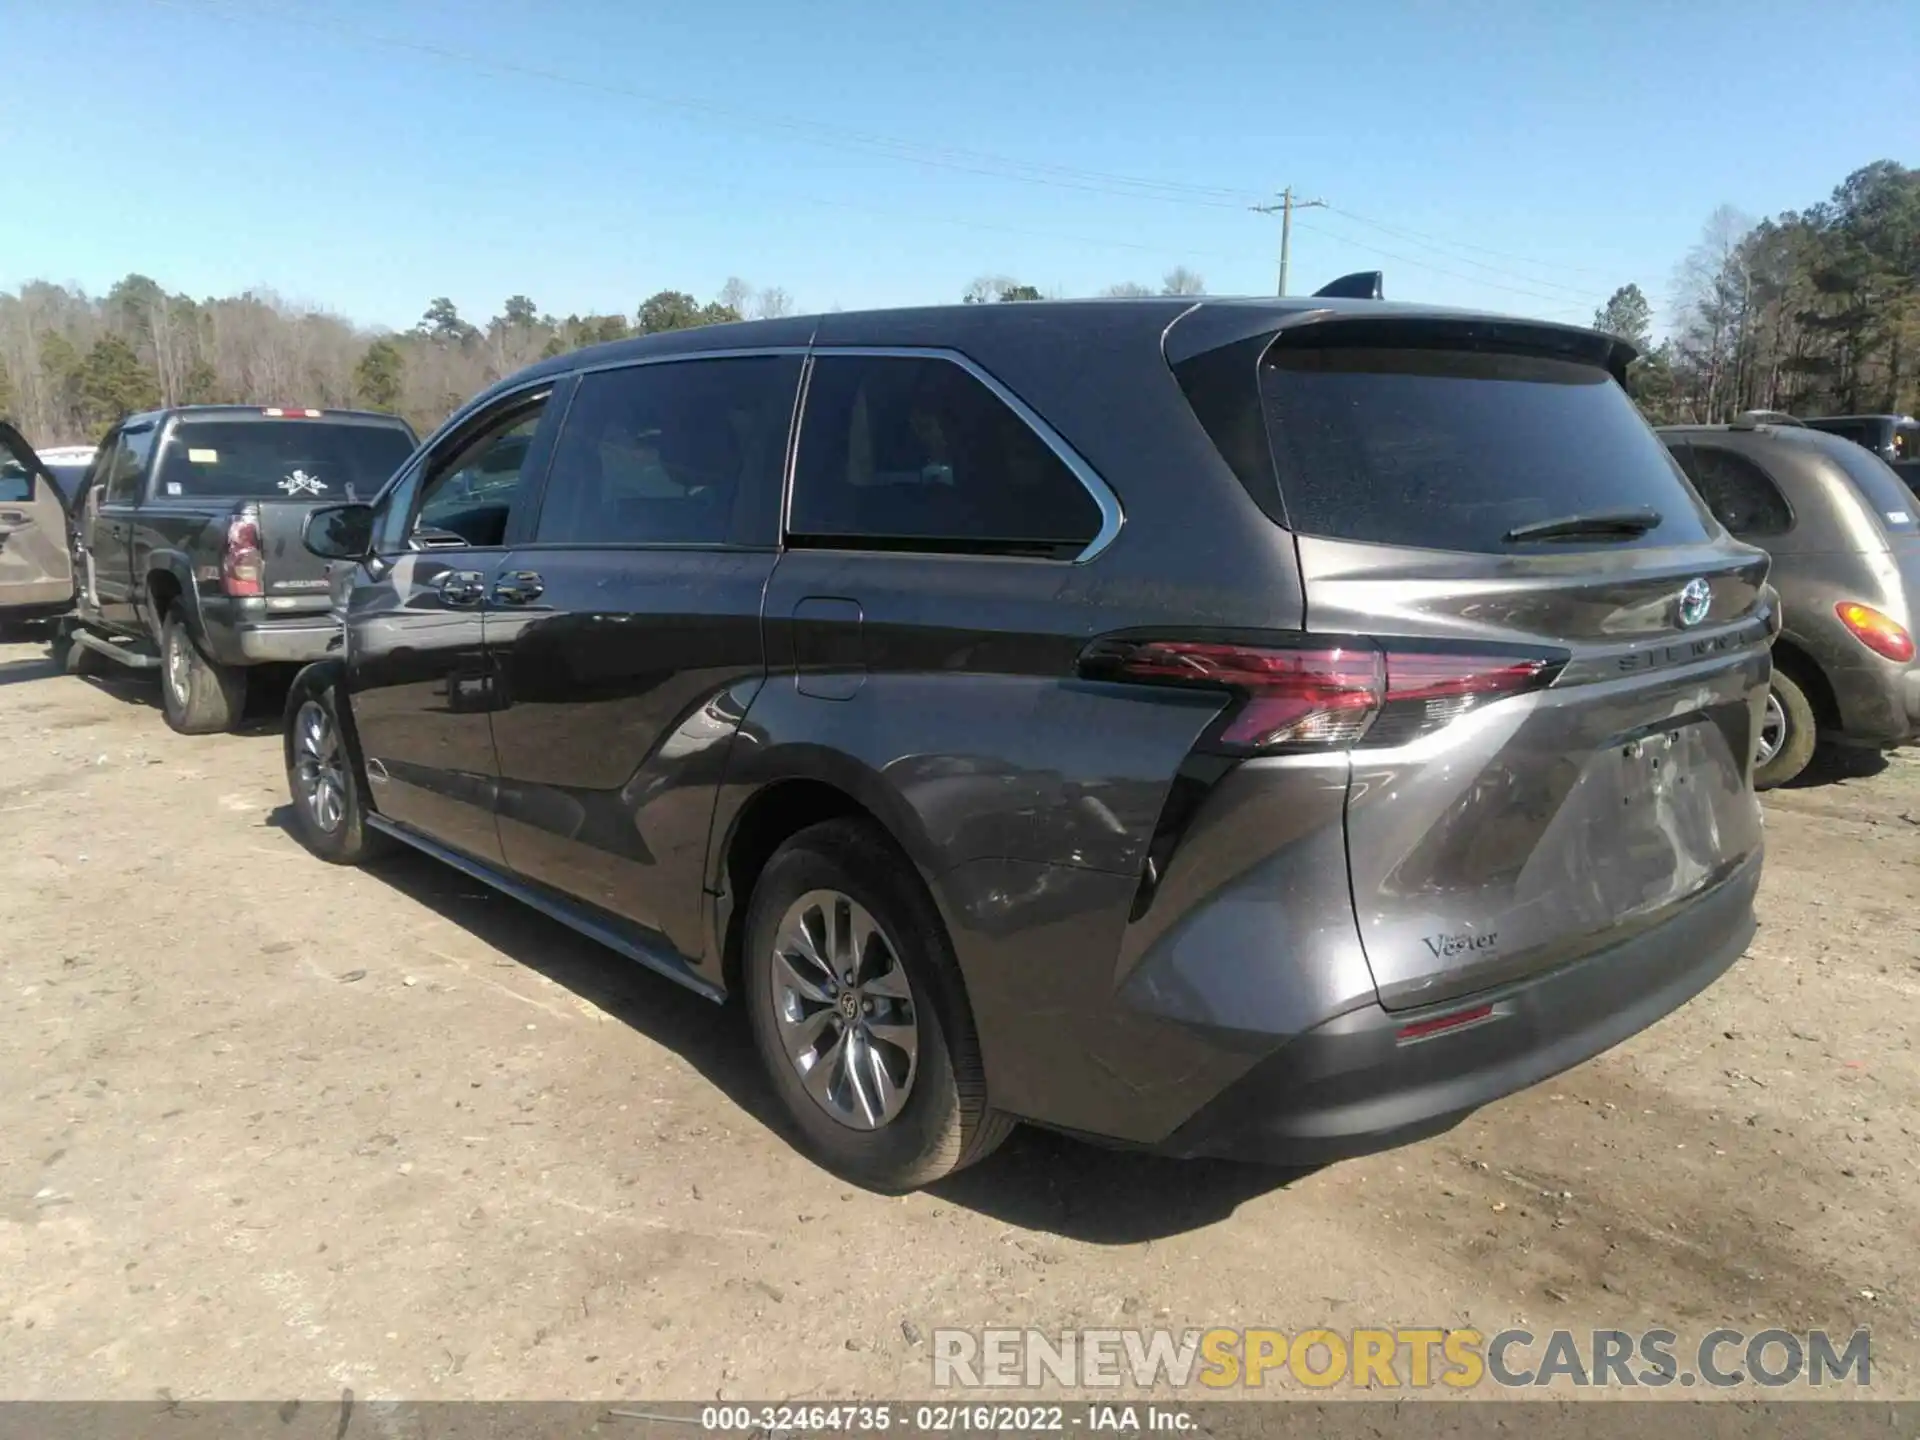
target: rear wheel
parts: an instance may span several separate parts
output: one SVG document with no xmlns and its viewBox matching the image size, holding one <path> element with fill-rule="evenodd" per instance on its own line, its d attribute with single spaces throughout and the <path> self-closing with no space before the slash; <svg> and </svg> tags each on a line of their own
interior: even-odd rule
<svg viewBox="0 0 1920 1440">
<path fill-rule="evenodd" d="M 1802 773 L 1813 757 L 1818 740 L 1814 711 L 1804 692 L 1791 677 L 1776 668 L 1773 675 L 1756 748 L 1754 784 L 1756 789 L 1769 789 L 1790 781 Z"/>
<path fill-rule="evenodd" d="M 163 625 L 161 683 L 164 716 L 172 729 L 182 734 L 210 734 L 231 730 L 244 711 L 247 678 L 245 669 L 221 666 L 209 659 L 189 631 L 177 609 L 168 614 Z"/>
<path fill-rule="evenodd" d="M 387 837 L 366 826 L 367 807 L 356 768 L 340 724 L 332 687 L 308 693 L 290 706 L 284 740 L 286 767 L 297 837 L 315 854 L 335 864 L 356 865 L 375 857 L 386 848 Z"/>
<path fill-rule="evenodd" d="M 989 1109 L 977 1035 L 945 929 L 909 864 L 870 825 L 837 819 L 801 831 L 778 849 L 754 886 L 746 925 L 743 985 L 755 1042 L 776 1093 L 808 1153 L 835 1172 L 878 1191 L 901 1192 L 923 1186 L 988 1155 L 1010 1132 L 1013 1121 Z"/>
</svg>

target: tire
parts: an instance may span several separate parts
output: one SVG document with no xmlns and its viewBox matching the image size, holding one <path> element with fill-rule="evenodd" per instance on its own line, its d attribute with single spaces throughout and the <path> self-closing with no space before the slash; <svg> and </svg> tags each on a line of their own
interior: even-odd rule
<svg viewBox="0 0 1920 1440">
<path fill-rule="evenodd" d="M 231 730 L 244 711 L 247 676 L 245 669 L 221 666 L 210 660 L 191 633 L 177 608 L 167 614 L 163 626 L 161 645 L 161 680 L 162 708 L 168 725 L 178 733 L 191 735 L 220 733 Z"/>
<path fill-rule="evenodd" d="M 990 1109 L 977 1035 L 945 927 L 912 867 L 883 834 L 864 822 L 841 819 L 812 826 L 789 839 L 773 854 L 754 887 L 746 920 L 743 987 L 756 1048 L 802 1150 L 833 1172 L 876 1192 L 901 1193 L 927 1185 L 990 1154 L 1013 1129 L 1013 1119 Z M 877 929 L 877 942 L 866 946 L 855 986 L 844 983 L 849 948 L 828 938 L 859 928 L 826 919 L 828 911 L 855 922 L 862 909 Z M 823 938 L 841 973 L 828 982 L 793 935 L 808 931 Z M 876 1074 L 857 1087 L 846 1061 L 849 1052 L 885 1070 L 894 1082 L 892 1109 Z M 823 1077 L 819 1099 L 806 1082 L 795 1052 L 815 1055 L 805 1075 Z M 819 1038 L 803 1052 L 808 1026 Z"/>
<path fill-rule="evenodd" d="M 1770 702 L 1777 703 L 1784 723 L 1784 737 L 1772 757 L 1755 768 L 1754 783 L 1756 790 L 1767 790 L 1791 781 L 1802 773 L 1813 758 L 1819 739 L 1814 712 L 1804 692 L 1790 676 L 1776 668 L 1771 681 Z"/>
<path fill-rule="evenodd" d="M 296 838 L 315 855 L 331 863 L 351 866 L 364 864 L 387 852 L 393 845 L 389 837 L 366 826 L 369 807 L 361 774 L 340 720 L 335 689 L 330 685 L 312 690 L 298 685 L 289 697 L 283 731 L 283 751 Z M 318 797 L 329 782 L 336 800 L 332 806 L 320 805 Z"/>
</svg>

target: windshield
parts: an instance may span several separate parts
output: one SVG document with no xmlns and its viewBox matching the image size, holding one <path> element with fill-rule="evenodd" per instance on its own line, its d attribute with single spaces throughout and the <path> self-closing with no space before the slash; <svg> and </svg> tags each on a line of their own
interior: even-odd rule
<svg viewBox="0 0 1920 1440">
<path fill-rule="evenodd" d="M 183 420 L 174 427 L 157 462 L 154 499 L 199 498 L 341 500 L 370 499 L 414 449 L 413 435 L 401 426 L 304 420 Z"/>
<path fill-rule="evenodd" d="M 1547 542 L 1556 549 L 1680 544 L 1704 540 L 1709 533 L 1701 509 L 1673 460 L 1620 387 L 1599 367 L 1553 359 L 1462 351 L 1283 345 L 1272 350 L 1260 373 L 1264 406 L 1289 524 L 1300 533 L 1409 547 L 1502 553 Z M 1513 530 L 1561 519 L 1640 511 L 1660 517 L 1645 533 L 1543 542 L 1505 539 Z"/>
<path fill-rule="evenodd" d="M 1894 459 L 1901 463 L 1920 461 L 1920 423 L 1907 421 L 1897 424 L 1894 429 L 1893 438 Z"/>
</svg>

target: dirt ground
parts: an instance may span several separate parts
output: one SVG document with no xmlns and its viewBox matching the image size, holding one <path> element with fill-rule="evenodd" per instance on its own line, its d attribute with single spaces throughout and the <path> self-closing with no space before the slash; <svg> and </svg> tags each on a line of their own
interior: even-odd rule
<svg viewBox="0 0 1920 1440">
<path fill-rule="evenodd" d="M 775 1129 L 740 1021 L 428 859 L 407 856 L 366 874 L 321 865 L 287 835 L 276 717 L 241 735 L 186 740 L 165 729 L 148 682 L 103 684 L 57 675 L 39 645 L 4 645 L 0 657 L 0 1389 L 5 1398 L 322 1397 L 768 1399 L 930 1395 L 935 1326 L 1468 1326 L 1872 1329 L 1874 1394 L 1920 1397 L 1920 1057 L 1920 760 L 1770 796 L 1762 929 L 1747 958 L 1707 994 L 1629 1043 L 1423 1144 L 1298 1177 L 1234 1164 L 1167 1163 L 1024 1132 L 985 1165 L 912 1198 L 879 1198 L 844 1185 L 797 1156 Z"/>
</svg>

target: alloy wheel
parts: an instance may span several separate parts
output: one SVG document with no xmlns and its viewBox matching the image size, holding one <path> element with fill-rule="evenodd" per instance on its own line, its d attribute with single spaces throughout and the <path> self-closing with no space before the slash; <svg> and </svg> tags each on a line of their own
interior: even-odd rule
<svg viewBox="0 0 1920 1440">
<path fill-rule="evenodd" d="M 1770 689 L 1766 698 L 1764 715 L 1759 733 L 1755 761 L 1757 767 L 1763 767 L 1772 761 L 1786 743 L 1788 726 L 1786 714 L 1777 693 Z"/>
<path fill-rule="evenodd" d="M 824 889 L 802 894 L 787 910 L 777 929 L 769 975 L 773 1008 L 783 1050 L 809 1097 L 837 1122 L 857 1130 L 874 1131 L 894 1119 L 906 1103 L 914 1081 L 918 1052 L 915 998 L 894 944 L 865 906 L 839 891 Z"/>
<path fill-rule="evenodd" d="M 295 778 L 302 803 L 318 828 L 330 834 L 338 829 L 344 817 L 346 804 L 346 778 L 337 728 L 326 708 L 314 699 L 304 702 L 295 720 Z"/>
<path fill-rule="evenodd" d="M 191 700 L 191 672 L 184 634 L 179 628 L 169 628 L 164 644 L 165 681 L 179 709 L 185 710 Z"/>
</svg>

